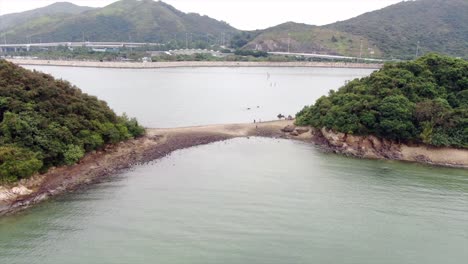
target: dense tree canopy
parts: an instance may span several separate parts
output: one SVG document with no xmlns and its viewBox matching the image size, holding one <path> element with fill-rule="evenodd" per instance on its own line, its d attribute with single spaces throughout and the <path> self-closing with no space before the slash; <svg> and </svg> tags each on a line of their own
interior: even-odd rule
<svg viewBox="0 0 468 264">
<path fill-rule="evenodd" d="M 340 132 L 363 135 L 372 134 L 394 140 L 410 142 L 420 142 L 436 146 L 448 146 L 468 148 L 468 62 L 462 59 L 457 59 L 434 54 L 429 54 L 414 61 L 387 64 L 380 70 L 373 73 L 368 77 L 351 81 L 337 91 L 330 91 L 329 95 L 319 98 L 314 105 L 306 107 L 297 114 L 297 124 L 318 127 L 326 127 Z"/>
<path fill-rule="evenodd" d="M 125 116 L 119 118 L 105 103 L 92 96 L 83 93 L 77 88 L 62 80 L 56 80 L 49 75 L 24 69 L 1 59 L 0 64 L 0 181 L 12 181 L 27 177 L 39 171 L 44 171 L 51 166 L 68 165 L 76 163 L 87 152 L 101 148 L 106 144 L 114 143 L 144 134 L 144 130 L 135 119 L 129 119 Z"/>
</svg>

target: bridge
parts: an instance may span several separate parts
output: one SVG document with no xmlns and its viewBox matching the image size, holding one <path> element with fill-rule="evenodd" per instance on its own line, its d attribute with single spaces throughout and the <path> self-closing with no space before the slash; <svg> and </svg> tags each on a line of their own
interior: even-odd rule
<svg viewBox="0 0 468 264">
<path fill-rule="evenodd" d="M 384 62 L 385 60 L 380 59 L 368 58 L 352 57 L 348 56 L 330 55 L 323 54 L 307 53 L 300 53 L 280 52 L 268 52 L 268 54 L 277 55 L 298 56 L 304 57 L 319 58 L 331 59 L 350 60 L 357 60 L 373 62 Z"/>
<path fill-rule="evenodd" d="M 0 44 L 0 49 L 3 51 L 8 49 L 21 50 L 25 50 L 29 51 L 31 47 L 40 48 L 50 48 L 63 46 L 68 47 L 79 47 L 102 48 L 136 48 L 148 46 L 160 46 L 160 43 L 151 43 L 129 42 L 90 42 L 61 42 L 39 43 L 13 44 Z"/>
</svg>

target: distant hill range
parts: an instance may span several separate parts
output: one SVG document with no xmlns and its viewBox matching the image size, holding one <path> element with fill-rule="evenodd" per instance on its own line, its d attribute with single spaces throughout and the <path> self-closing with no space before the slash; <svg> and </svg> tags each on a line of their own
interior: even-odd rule
<svg viewBox="0 0 468 264">
<path fill-rule="evenodd" d="M 418 0 L 398 3 L 376 11 L 369 12 L 354 18 L 319 27 L 301 24 L 289 23 L 266 29 L 257 34 L 246 46 L 250 48 L 259 48 L 263 50 L 287 51 L 289 42 L 289 51 L 296 52 L 328 53 L 355 56 L 374 57 L 382 57 L 414 58 L 417 48 L 419 54 L 433 51 L 461 57 L 468 58 L 468 0 Z"/>
<path fill-rule="evenodd" d="M 19 29 L 22 27 L 27 27 L 28 24 L 33 23 L 42 24 L 40 23 L 51 22 L 55 19 L 55 22 L 58 22 L 70 16 L 76 15 L 86 11 L 92 10 L 94 8 L 88 7 L 78 6 L 71 3 L 65 2 L 58 2 L 51 5 L 45 7 L 23 12 L 4 15 L 0 17 L 0 31 L 15 29 L 13 28 Z"/>
<path fill-rule="evenodd" d="M 163 2 L 150 0 L 122 0 L 102 8 L 82 7 L 63 2 L 27 12 L 0 16 L 0 42 L 17 43 L 33 42 L 110 41 L 152 42 L 171 43 L 184 48 L 189 42 L 191 47 L 200 46 L 231 44 L 233 48 L 257 49 L 265 51 L 282 51 L 331 54 L 361 57 L 411 58 L 417 55 L 433 51 L 459 57 L 468 58 L 468 0 L 421 0 L 401 2 L 376 11 L 369 12 L 351 19 L 323 26 L 315 26 L 290 22 L 266 29 L 253 31 L 241 31 L 234 28 L 227 23 L 193 13 L 184 13 Z"/>
<path fill-rule="evenodd" d="M 192 42 L 212 42 L 217 40 L 221 43 L 227 40 L 227 36 L 240 32 L 226 23 L 204 16 L 192 13 L 186 14 L 163 2 L 156 2 L 152 0 L 122 0 L 101 8 L 85 8 L 76 6 L 69 3 L 58 3 L 39 9 L 13 15 L 7 15 L 0 17 L 0 21 L 8 19 L 8 24 L 2 28 L 2 37 L 6 39 L 8 43 L 49 42 L 103 41 L 150 42 L 167 42 L 176 40 L 184 44 L 188 41 Z M 0 42 L 4 42 L 1 37 Z"/>
<path fill-rule="evenodd" d="M 337 30 L 355 35 L 364 37 L 377 46 L 384 54 L 398 56 L 402 56 L 415 54 L 418 43 L 421 52 L 435 51 L 452 55 L 468 58 L 468 0 L 418 0 L 403 2 L 344 21 L 335 23 L 327 26 L 324 28 Z"/>
</svg>

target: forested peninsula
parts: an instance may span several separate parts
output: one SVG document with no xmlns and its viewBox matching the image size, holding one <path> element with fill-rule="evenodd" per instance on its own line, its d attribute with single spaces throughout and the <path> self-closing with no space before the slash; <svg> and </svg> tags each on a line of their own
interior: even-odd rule
<svg viewBox="0 0 468 264">
<path fill-rule="evenodd" d="M 384 139 L 411 144 L 425 144 L 429 146 L 440 147 L 468 148 L 468 61 L 436 54 L 428 54 L 413 61 L 385 64 L 383 68 L 367 77 L 355 79 L 336 91 L 331 90 L 327 96 L 322 96 L 312 106 L 307 106 L 296 115 L 296 125 L 328 129 L 350 135 L 357 135 L 361 136 L 372 135 Z"/>
<path fill-rule="evenodd" d="M 29 177 L 35 173 L 48 171 L 49 167 L 75 164 L 88 152 L 104 148 L 106 145 L 143 135 L 145 131 L 138 123 L 136 119 L 116 115 L 105 102 L 84 93 L 78 88 L 63 80 L 55 80 L 52 76 L 39 72 L 27 70 L 4 60 L 0 60 L 0 183 L 12 182 Z"/>
</svg>

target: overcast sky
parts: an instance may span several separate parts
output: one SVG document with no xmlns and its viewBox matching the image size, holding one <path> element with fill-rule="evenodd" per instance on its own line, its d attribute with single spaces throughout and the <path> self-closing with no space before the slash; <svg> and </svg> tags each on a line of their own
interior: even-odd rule
<svg viewBox="0 0 468 264">
<path fill-rule="evenodd" d="M 289 21 L 318 25 L 322 25 L 350 18 L 366 12 L 382 8 L 395 3 L 401 2 L 403 0 L 165 0 L 164 2 L 168 3 L 180 10 L 186 12 L 193 12 L 209 16 L 216 19 L 226 21 L 231 25 L 239 29 L 248 30 L 265 28 Z M 41 7 L 63 0 L 0 0 L 0 14 L 4 14 L 24 11 Z M 102 7 L 116 1 L 117 0 L 69 0 L 69 2 L 84 6 Z"/>
</svg>

